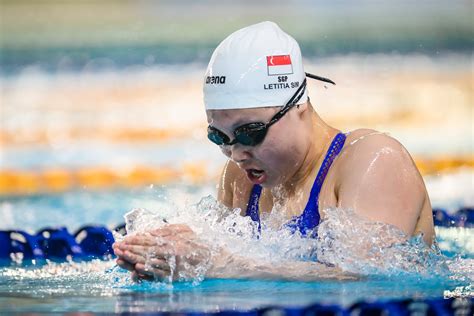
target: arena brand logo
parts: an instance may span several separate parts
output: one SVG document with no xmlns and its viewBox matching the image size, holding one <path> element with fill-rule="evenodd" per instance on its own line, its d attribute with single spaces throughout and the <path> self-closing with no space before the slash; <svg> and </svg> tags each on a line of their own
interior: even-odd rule
<svg viewBox="0 0 474 316">
<path fill-rule="evenodd" d="M 206 84 L 225 84 L 226 78 L 226 76 L 207 76 L 206 79 Z"/>
<path fill-rule="evenodd" d="M 269 76 L 282 75 L 286 75 L 293 74 L 293 69 L 290 55 L 276 55 L 274 56 L 267 56 L 267 71 Z"/>
</svg>

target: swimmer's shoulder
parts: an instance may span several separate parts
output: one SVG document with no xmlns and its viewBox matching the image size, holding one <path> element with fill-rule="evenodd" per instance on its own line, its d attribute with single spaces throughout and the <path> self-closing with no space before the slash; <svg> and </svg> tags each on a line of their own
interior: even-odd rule
<svg viewBox="0 0 474 316">
<path fill-rule="evenodd" d="M 424 182 L 413 160 L 408 152 L 405 148 L 399 141 L 385 133 L 370 129 L 359 129 L 348 133 L 344 146 L 334 164 L 334 191 L 337 197 L 349 192 L 354 195 L 364 186 L 378 187 L 383 179 L 396 178 L 402 176 L 411 179 L 411 184 L 420 195 L 425 189 Z"/>
<path fill-rule="evenodd" d="M 366 129 L 360 129 L 348 134 L 345 145 L 338 159 L 338 170 L 336 190 L 339 206 L 353 208 L 360 207 L 355 211 L 368 218 L 395 225 L 409 235 L 422 232 L 426 241 L 430 243 L 434 235 L 429 197 L 423 179 L 412 158 L 406 149 L 399 141 L 385 133 Z"/>
<path fill-rule="evenodd" d="M 346 133 L 346 140 L 344 148 L 355 148 L 363 144 L 366 145 L 383 144 L 393 142 L 397 143 L 401 145 L 397 140 L 390 136 L 386 133 L 372 129 L 360 128 L 362 129 L 357 129 L 350 132 Z"/>
<path fill-rule="evenodd" d="M 229 159 L 224 166 L 218 186 L 218 200 L 228 207 L 235 208 L 239 207 L 243 210 L 246 206 L 248 197 L 253 186 L 246 176 L 245 171 L 238 167 L 236 163 Z"/>
<path fill-rule="evenodd" d="M 348 168 L 352 168 L 359 164 L 366 165 L 372 163 L 375 158 L 382 154 L 384 154 L 394 159 L 398 159 L 403 164 L 409 164 L 415 166 L 413 161 L 410 155 L 404 146 L 397 140 L 386 133 L 371 129 L 358 129 L 348 133 L 344 147 L 340 154 L 340 159 L 343 165 Z"/>
<path fill-rule="evenodd" d="M 404 146 L 397 140 L 386 133 L 381 132 L 371 129 L 357 129 L 347 134 L 346 142 L 337 160 L 338 178 L 342 180 L 353 177 L 357 178 L 363 176 L 372 165 L 377 161 L 378 167 L 383 169 L 384 165 L 388 168 L 402 168 L 410 171 L 421 179 L 421 176 L 412 158 Z"/>
</svg>

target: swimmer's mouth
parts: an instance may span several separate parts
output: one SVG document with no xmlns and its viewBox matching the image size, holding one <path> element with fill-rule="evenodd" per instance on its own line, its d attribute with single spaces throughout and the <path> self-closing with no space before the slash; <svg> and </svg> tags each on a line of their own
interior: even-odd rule
<svg viewBox="0 0 474 316">
<path fill-rule="evenodd" d="M 247 176 L 251 182 L 252 181 L 255 184 L 261 184 L 266 180 L 267 176 L 264 170 L 254 169 L 246 169 Z"/>
</svg>

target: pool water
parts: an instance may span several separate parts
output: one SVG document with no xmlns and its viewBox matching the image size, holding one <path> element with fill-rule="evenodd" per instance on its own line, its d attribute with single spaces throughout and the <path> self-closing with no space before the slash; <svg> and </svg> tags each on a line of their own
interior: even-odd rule
<svg viewBox="0 0 474 316">
<path fill-rule="evenodd" d="M 57 270 L 53 269 L 48 273 L 33 276 L 19 270 L 10 269 L 10 276 L 2 270 L 2 279 L 0 305 L 3 311 L 34 311 L 41 312 L 92 311 L 96 312 L 167 311 L 204 311 L 209 312 L 227 310 L 244 310 L 272 306 L 282 306 L 303 307 L 317 302 L 323 304 L 336 304 L 347 306 L 361 300 L 370 300 L 410 298 L 438 298 L 443 295 L 443 290 L 452 290 L 464 283 L 457 281 L 434 279 L 406 278 L 402 281 L 398 278 L 378 278 L 356 281 L 337 282 L 333 281 L 321 282 L 292 282 L 229 280 L 207 280 L 197 285 L 186 283 L 180 283 L 173 286 L 146 282 L 134 284 L 126 280 L 127 276 L 123 273 L 112 270 L 89 272 L 89 267 L 83 266 L 84 271 L 80 272 L 80 268 L 72 272 L 56 275 Z M 96 269 L 114 265 L 110 262 L 97 263 Z"/>
<path fill-rule="evenodd" d="M 416 272 L 415 268 L 400 269 L 400 265 L 394 265 L 384 272 L 367 273 L 358 280 L 305 282 L 238 280 L 205 280 L 201 282 L 162 283 L 148 282 L 134 283 L 127 272 L 117 267 L 113 261 L 65 262 L 50 262 L 46 265 L 34 266 L 11 265 L 0 268 L 0 312 L 53 312 L 86 311 L 101 312 L 196 311 L 248 310 L 271 306 L 284 306 L 301 307 L 316 303 L 349 306 L 360 301 L 413 298 L 424 299 L 444 297 L 445 291 L 460 290 L 464 293 L 472 293 L 471 287 L 474 279 L 474 228 L 447 228 L 437 227 L 438 243 L 441 249 L 443 260 L 426 263 L 429 268 L 434 267 L 433 271 Z M 1 229 L 21 228 L 32 233 L 46 226 L 66 226 L 71 233 L 83 225 L 92 223 L 106 225 L 111 228 L 124 221 L 124 214 L 132 209 L 141 208 L 158 211 L 162 216 L 186 218 L 186 214 L 179 215 L 183 209 L 193 213 L 203 205 L 209 207 L 214 198 L 204 198 L 196 209 L 195 203 L 202 197 L 213 192 L 214 186 L 177 186 L 149 187 L 129 192 L 119 191 L 94 192 L 81 190 L 58 195 L 44 195 L 3 199 L 0 203 L 0 214 L 4 220 Z M 274 241 L 263 238 L 262 244 L 237 249 L 265 257 L 265 248 Z M 454 198 L 451 194 L 445 203 L 454 203 Z M 283 239 L 282 247 L 293 241 Z M 405 253 L 416 250 L 416 248 L 404 248 Z M 438 196 L 440 203 L 444 199 Z M 276 259 L 281 254 L 275 253 Z"/>
</svg>

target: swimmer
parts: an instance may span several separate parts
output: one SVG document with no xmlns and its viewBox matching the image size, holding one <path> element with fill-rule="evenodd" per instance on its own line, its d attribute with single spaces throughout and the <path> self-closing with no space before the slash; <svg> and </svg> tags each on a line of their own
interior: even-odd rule
<svg viewBox="0 0 474 316">
<path fill-rule="evenodd" d="M 230 209 L 240 208 L 243 216 L 249 216 L 259 224 L 262 214 L 270 212 L 275 204 L 286 210 L 284 226 L 303 235 L 314 231 L 325 216 L 325 210 L 334 207 L 354 210 L 357 215 L 372 221 L 394 225 L 408 236 L 420 234 L 429 246 L 435 238 L 430 201 L 422 177 L 406 149 L 395 139 L 383 133 L 368 129 L 360 129 L 345 133 L 325 123 L 316 111 L 308 96 L 309 81 L 314 79 L 332 83 L 329 79 L 305 73 L 298 43 L 273 22 L 262 22 L 239 30 L 227 37 L 214 51 L 204 78 L 204 101 L 208 123 L 208 138 L 228 157 L 218 187 L 218 200 Z M 196 265 L 208 259 L 209 253 L 205 245 L 200 244 L 196 235 L 187 225 L 169 225 L 160 229 L 127 237 L 114 245 L 118 265 L 130 271 L 135 279 L 163 279 L 170 276 L 170 265 L 165 254 L 174 253 L 177 261 L 174 273 L 185 269 L 184 264 Z M 224 250 L 221 255 L 211 259 L 206 277 L 309 279 L 340 278 L 344 276 L 334 267 L 328 267 L 319 263 L 295 262 L 300 268 L 290 276 L 284 266 L 249 265 L 245 260 L 228 259 Z M 151 252 L 156 256 L 146 264 L 146 254 Z M 157 238 L 166 241 L 158 245 Z M 190 252 L 194 257 L 189 260 Z"/>
</svg>

